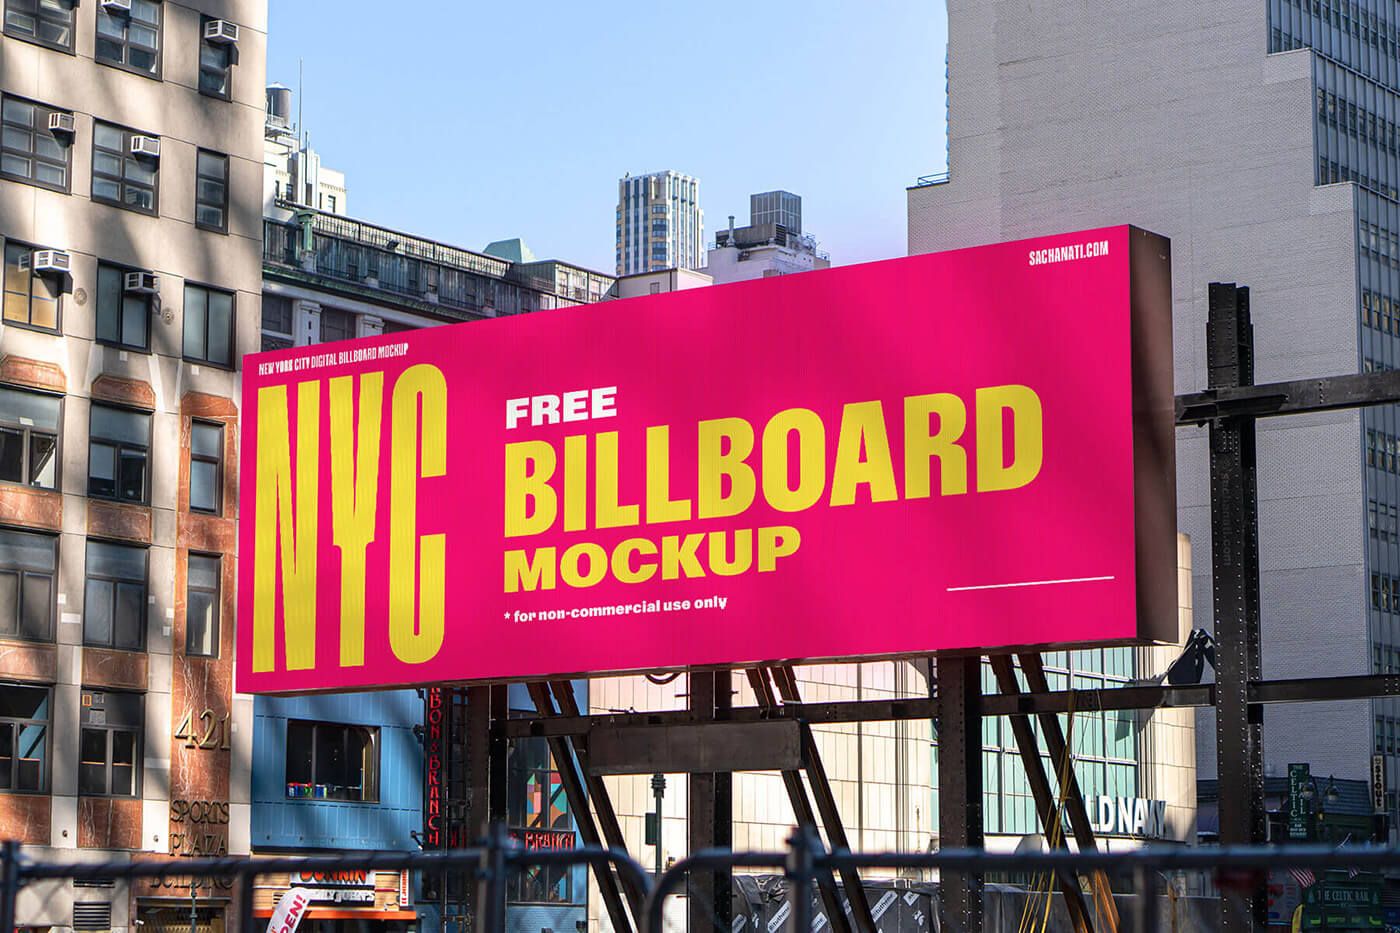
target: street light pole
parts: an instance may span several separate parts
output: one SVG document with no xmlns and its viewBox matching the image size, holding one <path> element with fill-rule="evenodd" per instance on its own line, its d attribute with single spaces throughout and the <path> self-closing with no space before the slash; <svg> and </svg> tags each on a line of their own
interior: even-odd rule
<svg viewBox="0 0 1400 933">
<path fill-rule="evenodd" d="M 192 875 L 190 883 L 190 933 L 198 933 L 197 928 L 197 898 L 196 877 Z"/>
<path fill-rule="evenodd" d="M 655 801 L 656 840 L 655 851 L 655 874 L 658 879 L 663 872 L 662 823 L 663 803 L 666 785 L 665 774 L 657 773 L 652 776 L 651 783 Z"/>
</svg>

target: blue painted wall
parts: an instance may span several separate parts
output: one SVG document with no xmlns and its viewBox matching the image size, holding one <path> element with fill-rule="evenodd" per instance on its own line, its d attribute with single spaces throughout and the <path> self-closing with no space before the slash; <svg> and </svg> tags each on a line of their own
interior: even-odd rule
<svg viewBox="0 0 1400 933">
<path fill-rule="evenodd" d="M 419 849 L 410 832 L 422 829 L 423 749 L 412 728 L 423 720 L 423 701 L 414 690 L 389 692 L 340 694 L 289 698 L 255 697 L 255 711 L 252 786 L 252 844 L 254 851 L 296 849 Z M 380 802 L 372 803 L 287 798 L 286 793 L 286 736 L 288 719 L 348 723 L 380 728 Z"/>
</svg>

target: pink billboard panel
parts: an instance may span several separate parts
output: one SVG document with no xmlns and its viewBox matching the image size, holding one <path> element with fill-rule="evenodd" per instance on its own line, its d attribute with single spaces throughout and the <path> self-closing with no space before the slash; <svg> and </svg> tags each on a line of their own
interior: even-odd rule
<svg viewBox="0 0 1400 933">
<path fill-rule="evenodd" d="M 1176 635 L 1169 243 L 1160 237 L 1125 226 L 249 356 L 244 375 L 238 611 L 237 689 L 258 693 L 332 690 L 824 659 L 866 658 L 1142 641 Z"/>
</svg>

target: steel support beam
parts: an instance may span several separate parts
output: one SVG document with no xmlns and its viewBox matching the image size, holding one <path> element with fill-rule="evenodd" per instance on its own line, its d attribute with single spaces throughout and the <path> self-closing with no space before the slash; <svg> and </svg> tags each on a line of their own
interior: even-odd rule
<svg viewBox="0 0 1400 933">
<path fill-rule="evenodd" d="M 940 658 L 938 665 L 938 697 L 940 709 L 937 723 L 939 794 L 939 844 L 942 849 L 982 848 L 984 844 L 982 749 L 982 693 L 980 679 L 980 659 L 976 657 Z M 976 873 L 941 871 L 940 889 L 946 921 L 960 933 L 983 933 L 983 877 Z"/>
<path fill-rule="evenodd" d="M 1064 836 L 1062 816 L 1054 791 L 1044 768 L 1036 739 L 1027 716 L 1019 713 L 1008 718 L 1047 843 L 1052 848 L 1069 850 L 1068 843 Z M 1055 876 L 1074 929 L 1083 933 L 1092 933 L 1093 923 L 1076 874 L 1058 871 Z M 1010 656 L 999 655 L 990 657 L 991 666 L 1002 694 L 1015 695 L 1021 693 Z M 1065 760 L 1051 755 L 1052 766 Z"/>
<path fill-rule="evenodd" d="M 575 758 L 570 740 L 563 737 L 551 737 L 547 741 L 579 833 L 587 846 L 604 846 L 603 840 L 590 809 L 581 766 Z M 614 931 L 618 933 L 629 933 L 633 928 L 623 904 L 621 886 L 612 868 L 595 870 L 595 875 L 603 901 Z M 539 715 L 547 717 L 555 714 L 548 685 L 541 683 L 528 684 L 528 691 Z"/>
<path fill-rule="evenodd" d="M 504 710 L 506 691 L 504 686 L 468 687 L 467 694 L 467 752 L 469 797 L 467 825 L 472 843 L 485 841 L 492 823 L 506 819 L 506 802 L 507 740 L 498 718 L 498 710 Z M 475 919 L 487 905 L 478 904 L 479 892 L 475 884 L 459 884 L 465 916 Z"/>
<path fill-rule="evenodd" d="M 1264 831 L 1261 719 L 1250 716 L 1249 683 L 1260 679 L 1259 640 L 1259 585 L 1255 425 L 1252 414 L 1213 419 L 1209 425 L 1213 599 L 1216 651 L 1216 711 L 1217 767 L 1220 774 L 1220 840 L 1223 845 L 1249 845 L 1263 841 Z M 1249 314 L 1249 292 L 1230 283 L 1210 284 L 1207 332 L 1208 386 L 1219 391 L 1253 384 L 1253 337 Z M 1221 931 L 1250 930 L 1263 925 L 1263 899 L 1261 891 L 1250 888 L 1221 890 Z"/>
<path fill-rule="evenodd" d="M 1176 397 L 1176 420 L 1178 425 L 1201 425 L 1223 418 L 1244 417 L 1257 418 L 1400 403 L 1400 370 L 1343 375 L 1261 385 L 1213 386 L 1202 392 L 1186 394 Z"/>
<path fill-rule="evenodd" d="M 849 842 L 834 794 L 822 760 L 818 753 L 810 725 L 798 715 L 804 743 L 810 751 L 805 766 L 810 787 L 830 845 L 834 849 L 850 849 Z M 862 933 L 875 933 L 875 924 L 870 906 L 858 871 L 853 868 L 841 868 L 841 877 L 855 928 Z M 800 703 L 800 691 L 792 665 L 782 665 L 770 669 L 778 694 L 787 703 Z"/>
<path fill-rule="evenodd" d="M 1065 769 L 1065 804 L 1071 828 L 1080 851 L 1091 852 L 1096 850 L 1097 844 L 1083 793 L 1080 788 L 1075 770 L 1071 767 Z M 1057 714 L 1041 711 L 1036 715 L 1052 762 L 1063 762 L 1069 759 L 1068 743 Z M 1096 903 L 1109 931 L 1117 931 L 1121 925 L 1117 904 L 1113 897 L 1110 880 L 1103 871 L 1095 871 L 1091 876 Z M 1022 673 L 1031 692 L 1045 693 L 1050 690 L 1044 670 L 1040 654 L 1027 653 L 1019 656 Z"/>
<path fill-rule="evenodd" d="M 1015 697 L 997 694 L 984 697 L 984 716 L 1034 715 L 1087 711 L 1146 710 L 1162 708 L 1194 708 L 1214 706 L 1214 684 L 1179 686 L 1145 684 L 1109 689 L 1051 691 L 1037 688 Z M 781 717 L 798 717 L 812 725 L 884 721 L 927 720 L 939 716 L 938 700 L 917 698 L 911 699 L 784 704 L 777 712 L 759 706 L 734 708 L 729 716 L 732 722 L 759 722 Z M 1393 697 L 1400 697 L 1400 675 L 1357 675 L 1350 676 L 1254 681 L 1248 685 L 1248 700 L 1251 705 Z M 694 723 L 688 711 L 664 711 L 534 719 L 510 719 L 505 726 L 506 734 L 513 738 L 587 734 L 596 727 L 624 727 Z"/>
<path fill-rule="evenodd" d="M 817 831 L 816 818 L 799 770 L 788 769 L 780 771 L 799 828 L 810 828 L 813 833 Z M 834 933 L 850 933 L 851 929 L 835 883 L 834 875 L 829 871 L 818 871 L 817 876 L 818 889 Z M 764 709 L 777 711 L 778 705 L 766 668 L 749 668 L 746 673 L 758 705 Z M 816 754 L 814 747 L 809 753 Z"/>
<path fill-rule="evenodd" d="M 575 740 L 571 745 L 593 809 L 596 813 L 603 842 L 607 847 L 620 851 L 626 852 L 626 842 L 613 806 L 609 792 L 602 777 L 590 771 L 588 750 Z M 576 716 L 580 713 L 571 683 L 567 681 L 556 681 L 549 686 L 561 715 Z M 630 875 L 621 872 L 621 884 L 634 918 L 639 925 L 645 894 Z"/>
<path fill-rule="evenodd" d="M 732 848 L 732 773 L 697 773 L 689 775 L 688 821 L 689 851 L 693 853 L 712 848 Z M 687 882 L 689 933 L 712 931 L 728 933 L 732 920 L 731 872 L 724 870 L 692 872 Z M 727 721 L 732 705 L 731 675 L 729 671 L 693 673 L 689 675 L 689 711 L 695 722 Z"/>
</svg>

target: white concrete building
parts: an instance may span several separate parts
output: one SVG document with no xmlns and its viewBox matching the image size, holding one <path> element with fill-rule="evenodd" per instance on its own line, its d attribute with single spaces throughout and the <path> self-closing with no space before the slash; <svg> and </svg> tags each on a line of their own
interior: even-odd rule
<svg viewBox="0 0 1400 933">
<path fill-rule="evenodd" d="M 291 203 L 335 215 L 348 216 L 348 192 L 344 172 L 323 166 L 320 154 L 309 146 L 309 137 L 291 121 L 292 91 L 279 83 L 266 87 L 266 120 L 264 130 L 265 189 L 263 193 L 263 215 L 284 221 L 293 214 L 284 205 Z"/>
<path fill-rule="evenodd" d="M 618 277 L 606 297 L 614 299 L 635 297 L 643 295 L 663 293 L 711 285 L 715 283 L 708 274 L 699 271 L 672 268 L 656 271 L 622 276 Z"/>
<path fill-rule="evenodd" d="M 736 229 L 733 215 L 729 216 L 728 228 L 716 233 L 715 245 L 708 251 L 705 271 L 717 285 L 831 267 L 829 256 L 817 248 L 816 238 L 802 231 L 801 197 L 786 191 L 773 191 L 750 195 L 750 224 Z"/>
<path fill-rule="evenodd" d="M 1205 332 L 1208 283 L 1227 280 L 1251 286 L 1259 383 L 1394 367 L 1400 354 L 1395 308 L 1400 307 L 1400 159 L 1393 145 L 1399 61 L 1394 52 L 1400 21 L 1394 2 L 1367 0 L 1346 4 L 1389 53 L 1375 54 L 1365 40 L 1330 25 L 1338 5 L 1230 0 L 1073 5 L 1003 0 L 949 0 L 950 177 L 909 189 L 909 250 L 923 252 L 1129 222 L 1172 239 L 1176 389 L 1184 393 L 1206 387 Z M 1396 520 L 1395 410 L 1348 411 L 1261 422 L 1258 444 L 1261 551 L 1263 672 L 1266 679 L 1400 670 L 1400 537 Z M 1394 700 L 1271 707 L 1264 723 L 1266 771 L 1282 776 L 1289 761 L 1311 762 L 1315 773 L 1364 779 L 1373 751 L 1391 756 L 1391 786 L 1395 787 L 1398 707 Z M 1202 626 L 1211 619 L 1207 437 L 1204 429 L 1178 430 L 1179 526 L 1196 544 L 1194 600 Z M 1205 713 L 1197 736 L 1202 777 L 1214 776 L 1214 721 Z M 1388 145 L 1373 129 L 1388 126 Z"/>
</svg>

